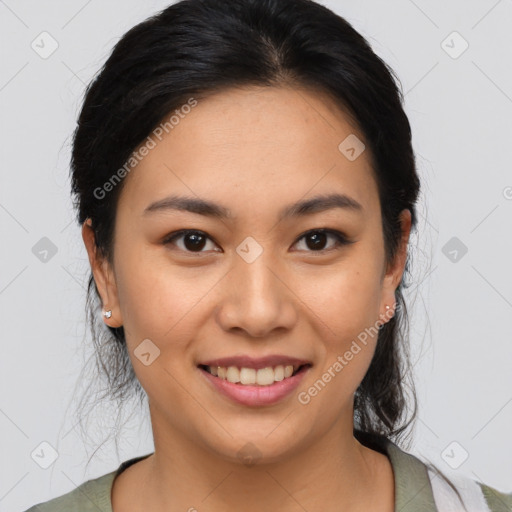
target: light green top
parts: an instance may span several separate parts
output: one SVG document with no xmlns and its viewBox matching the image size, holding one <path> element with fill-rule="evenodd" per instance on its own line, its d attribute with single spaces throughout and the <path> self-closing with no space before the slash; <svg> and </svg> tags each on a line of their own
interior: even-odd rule
<svg viewBox="0 0 512 512">
<path fill-rule="evenodd" d="M 391 441 L 385 438 L 366 437 L 359 433 L 355 436 L 361 443 L 369 447 L 387 455 L 390 460 L 393 469 L 395 484 L 395 512 L 442 512 L 443 507 L 437 508 L 433 490 L 427 469 L 427 465 L 415 456 L 404 451 Z M 98 478 L 87 481 L 68 493 L 32 507 L 24 512 L 112 512 L 111 499 L 111 491 L 114 478 L 130 465 L 152 454 L 148 454 L 127 460 L 120 465 L 118 469 L 113 471 Z M 488 509 L 492 512 L 512 512 L 512 493 L 506 494 L 477 481 L 487 505 Z"/>
</svg>

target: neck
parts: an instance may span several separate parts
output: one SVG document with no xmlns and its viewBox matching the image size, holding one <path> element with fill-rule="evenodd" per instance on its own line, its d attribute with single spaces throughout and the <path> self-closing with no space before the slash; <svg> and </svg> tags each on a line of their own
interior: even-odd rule
<svg viewBox="0 0 512 512">
<path fill-rule="evenodd" d="M 394 500 L 392 471 L 387 457 L 364 446 L 354 438 L 352 422 L 336 422 L 328 432 L 318 437 L 318 442 L 294 447 L 294 452 L 277 455 L 272 461 L 263 454 L 252 463 L 247 464 L 234 457 L 230 459 L 219 453 L 213 453 L 183 433 L 170 432 L 158 424 L 159 418 L 153 414 L 152 421 L 154 433 L 165 433 L 159 436 L 155 435 L 155 454 L 126 470 L 121 476 L 125 480 L 127 492 L 123 492 L 123 498 L 116 494 L 118 500 L 126 499 L 133 507 L 133 499 L 138 499 L 142 508 L 156 511 L 195 510 L 218 512 L 229 510 L 242 510 L 249 512 L 278 509 L 282 512 L 305 510 L 341 510 L 348 512 L 363 510 L 393 510 Z M 139 466 L 137 477 L 132 470 L 132 483 L 136 485 L 137 497 L 129 495 L 130 483 L 130 470 Z M 132 510 L 121 506 L 118 510 Z"/>
</svg>

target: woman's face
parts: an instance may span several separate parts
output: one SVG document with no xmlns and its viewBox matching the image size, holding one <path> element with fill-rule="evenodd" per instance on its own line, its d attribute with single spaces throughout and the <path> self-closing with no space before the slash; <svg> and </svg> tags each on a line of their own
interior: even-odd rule
<svg viewBox="0 0 512 512">
<path fill-rule="evenodd" d="M 115 230 L 113 266 L 92 264 L 103 302 L 113 313 L 107 325 L 124 325 L 129 353 L 137 376 L 149 398 L 155 442 L 177 437 L 232 461 L 251 450 L 270 462 L 319 439 L 335 425 L 351 435 L 353 423 L 353 395 L 366 373 L 375 350 L 377 321 L 386 317 L 386 305 L 394 306 L 394 292 L 402 274 L 409 223 L 405 216 L 403 248 L 393 265 L 386 265 L 378 190 L 372 173 L 368 151 L 360 153 L 362 136 L 327 98 L 310 92 L 288 88 L 245 88 L 226 91 L 200 101 L 167 132 L 153 138 L 157 143 L 128 175 L 118 203 Z M 240 372 L 249 383 L 260 366 L 284 367 L 258 374 L 259 381 L 281 379 L 271 385 L 223 383 L 199 366 L 219 359 L 241 356 L 249 358 L 224 365 L 247 368 Z M 207 201 L 216 208 L 178 209 L 167 197 Z M 310 364 L 296 376 L 283 379 L 281 375 L 293 360 Z M 295 203 L 312 202 L 309 208 L 291 208 Z M 314 198 L 334 196 L 338 199 L 315 203 Z M 184 229 L 196 233 L 182 234 L 170 240 L 172 234 Z M 233 381 L 240 376 L 236 370 L 228 371 Z M 278 359 L 254 361 L 271 355 Z"/>
</svg>

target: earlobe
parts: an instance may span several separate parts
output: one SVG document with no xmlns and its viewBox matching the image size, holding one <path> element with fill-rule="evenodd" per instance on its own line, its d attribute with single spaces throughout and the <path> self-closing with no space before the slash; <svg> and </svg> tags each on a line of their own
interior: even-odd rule
<svg viewBox="0 0 512 512">
<path fill-rule="evenodd" d="M 110 265 L 104 256 L 100 254 L 100 251 L 96 245 L 94 230 L 92 226 L 92 222 L 89 217 L 83 224 L 82 229 L 82 237 L 86 248 L 91 269 L 100 297 L 102 305 L 102 317 L 105 324 L 111 327 L 118 327 L 122 326 L 122 319 L 118 301 L 117 290 L 114 275 Z"/>
</svg>

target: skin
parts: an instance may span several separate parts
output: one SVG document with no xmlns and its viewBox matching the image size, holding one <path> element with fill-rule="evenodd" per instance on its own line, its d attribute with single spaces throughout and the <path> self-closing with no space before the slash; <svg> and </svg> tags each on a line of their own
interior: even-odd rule
<svg viewBox="0 0 512 512">
<path fill-rule="evenodd" d="M 112 318 L 103 320 L 112 327 L 124 326 L 133 367 L 148 396 L 155 447 L 154 455 L 131 466 L 114 481 L 112 499 L 114 512 L 139 510 L 224 512 L 228 510 L 335 511 L 381 511 L 394 511 L 394 478 L 388 457 L 363 445 L 353 437 L 353 399 L 373 357 L 377 337 L 370 337 L 359 353 L 306 405 L 299 404 L 296 393 L 309 389 L 363 331 L 385 317 L 386 305 L 395 307 L 394 293 L 403 273 L 410 228 L 410 212 L 402 211 L 402 241 L 394 261 L 386 261 L 379 198 L 368 149 L 351 162 L 337 148 L 350 133 L 363 137 L 328 97 L 305 89 L 248 87 L 228 90 L 203 99 L 149 153 L 126 178 L 117 209 L 113 265 L 94 249 L 94 234 L 87 221 L 81 230 L 104 308 L 112 310 Z M 214 390 L 198 372 L 197 364 L 208 359 L 243 354 L 254 356 L 282 354 L 308 359 L 314 364 L 296 392 L 273 406 L 252 407 L 236 404 Z M 143 215 L 146 206 L 171 194 L 199 197 L 219 203 L 233 211 L 233 220 L 219 220 L 194 213 L 169 210 Z M 297 200 L 334 192 L 348 195 L 362 205 L 361 212 L 341 207 L 277 222 L 280 209 Z M 330 234 L 318 250 L 303 236 L 306 231 L 327 228 L 338 230 L 355 243 L 338 246 Z M 198 255 L 186 235 L 165 246 L 164 237 L 181 229 L 199 229 L 209 237 Z M 248 264 L 235 250 L 250 235 L 264 248 L 261 256 Z M 133 353 L 143 339 L 149 339 L 160 349 L 160 355 L 147 367 Z M 244 465 L 237 454 L 250 441 L 261 453 L 256 465 Z"/>
</svg>

